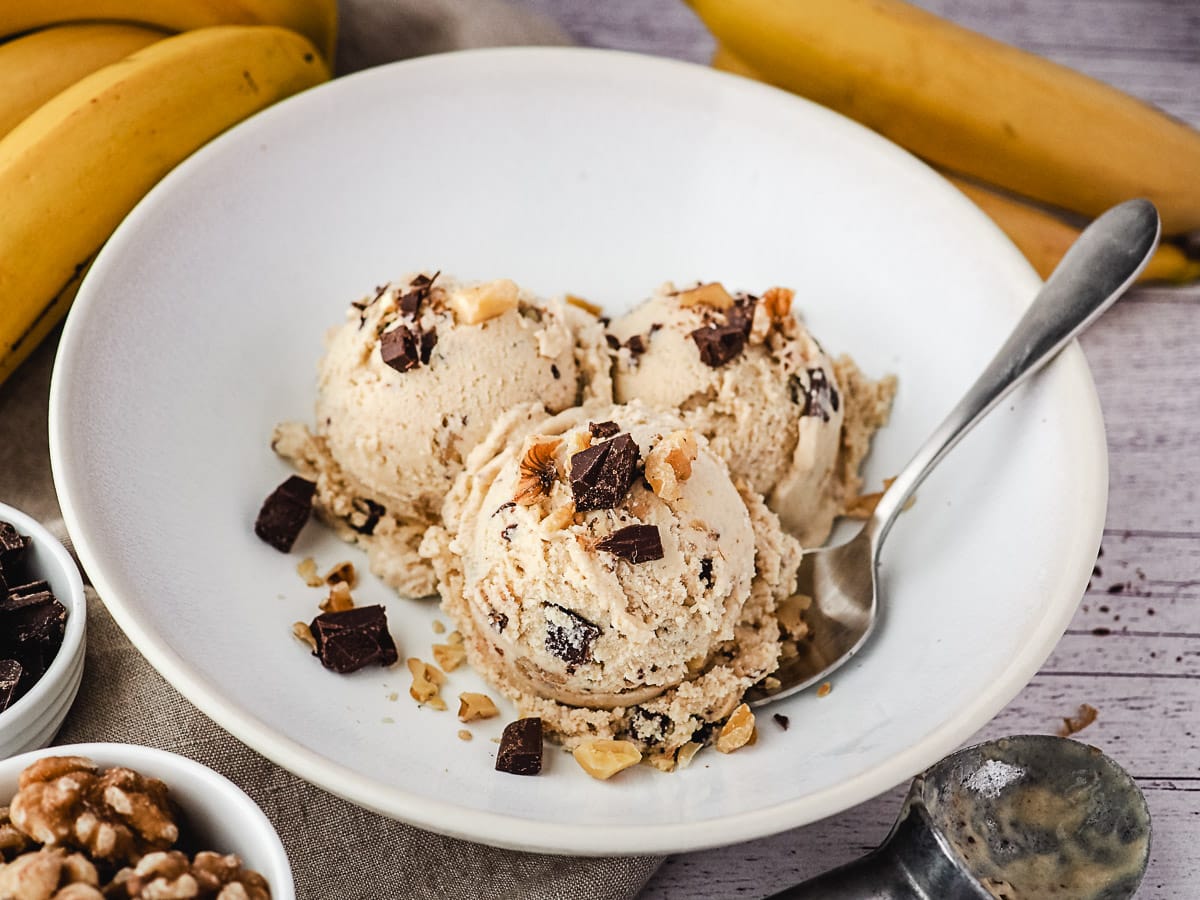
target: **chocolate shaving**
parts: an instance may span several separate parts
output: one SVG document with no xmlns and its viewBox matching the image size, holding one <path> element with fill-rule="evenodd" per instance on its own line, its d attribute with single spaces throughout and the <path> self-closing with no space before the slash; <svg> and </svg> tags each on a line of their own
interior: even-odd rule
<svg viewBox="0 0 1200 900">
<path fill-rule="evenodd" d="M 600 627 L 572 611 L 556 604 L 546 603 L 544 607 L 546 614 L 546 629 L 545 646 L 547 651 L 568 664 L 568 671 L 573 671 L 576 666 L 593 661 L 592 649 L 602 632 Z"/>
<path fill-rule="evenodd" d="M 627 526 L 618 530 L 602 540 L 596 545 L 599 550 L 610 553 L 633 564 L 663 559 L 664 553 L 659 530 L 657 525 L 639 524 Z"/>
<path fill-rule="evenodd" d="M 609 421 L 599 423 L 589 422 L 588 428 L 590 433 L 594 438 L 601 439 L 605 439 L 610 438 L 620 433 L 620 427 L 616 422 Z"/>
<path fill-rule="evenodd" d="M 801 416 L 819 416 L 823 421 L 828 422 L 832 412 L 838 411 L 840 403 L 838 392 L 822 368 L 807 369 L 808 383 L 807 389 L 798 374 L 790 375 L 788 382 L 789 392 L 792 402 L 802 406 Z"/>
<path fill-rule="evenodd" d="M 289 553 L 310 515 L 316 486 L 315 482 L 293 475 L 275 489 L 265 500 L 258 515 L 254 528 L 256 535 L 281 552 Z"/>
<path fill-rule="evenodd" d="M 343 674 L 353 672 L 373 663 L 388 667 L 398 661 L 398 654 L 394 641 L 388 630 L 385 610 L 379 604 L 318 615 L 309 626 L 316 644 L 314 653 L 326 668 Z"/>
<path fill-rule="evenodd" d="M 541 772 L 543 752 L 543 731 L 541 717 L 531 717 L 517 720 L 507 725 L 503 731 L 496 759 L 495 767 L 497 771 L 518 775 L 537 775 Z"/>
<path fill-rule="evenodd" d="M 630 435 L 623 434 L 593 446 L 572 455 L 570 461 L 570 484 L 577 511 L 611 509 L 619 504 L 633 483 L 637 474 L 636 469 L 640 454 L 638 447 Z"/>
</svg>

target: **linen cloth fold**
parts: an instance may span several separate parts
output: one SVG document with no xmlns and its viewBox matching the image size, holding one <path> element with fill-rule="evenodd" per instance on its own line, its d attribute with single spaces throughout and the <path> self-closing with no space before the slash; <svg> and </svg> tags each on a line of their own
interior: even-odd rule
<svg viewBox="0 0 1200 900">
<path fill-rule="evenodd" d="M 226 733 L 179 694 L 136 652 L 104 608 L 94 590 L 88 587 L 88 642 L 83 687 L 55 743 L 114 741 L 157 747 L 185 755 L 219 771 L 244 789 L 264 810 L 281 835 L 292 863 L 299 898 L 314 900 L 624 900 L 634 897 L 662 860 L 655 858 L 569 858 L 507 851 L 442 836 L 372 814 L 291 775 Z M 546 20 L 494 0 L 343 0 L 338 72 L 343 73 L 421 53 L 498 44 L 570 43 L 561 30 Z M 50 373 L 58 335 L 56 331 L 0 389 L 0 499 L 36 518 L 67 540 L 51 477 L 46 429 Z"/>
</svg>

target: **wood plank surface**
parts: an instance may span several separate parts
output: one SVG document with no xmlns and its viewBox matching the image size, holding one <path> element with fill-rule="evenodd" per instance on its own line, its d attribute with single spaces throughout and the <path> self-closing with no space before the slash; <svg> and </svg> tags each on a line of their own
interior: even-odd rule
<svg viewBox="0 0 1200 900">
<path fill-rule="evenodd" d="M 978 737 L 1025 732 L 1052 732 L 1084 702 L 1098 708 L 1098 720 L 1081 735 L 1127 765 L 1147 793 L 1154 819 L 1153 860 L 1138 898 L 1178 900 L 1200 896 L 1200 575 L 1200 287 L 1138 289 L 1113 310 L 1082 339 L 1104 408 L 1110 455 L 1110 502 L 1105 539 L 1092 583 L 1065 638 L 1032 682 Z M 1182 0 L 927 0 L 919 4 L 964 24 L 1086 72 L 1153 103 L 1200 127 L 1200 1 Z M 753 842 L 671 858 L 644 889 L 643 900 L 758 898 L 871 849 L 887 832 L 904 790 L 901 785 L 887 794 L 819 824 Z M 519 4 L 551 16 L 580 44 L 626 49 L 706 62 L 714 43 L 681 0 L 518 0 Z"/>
</svg>

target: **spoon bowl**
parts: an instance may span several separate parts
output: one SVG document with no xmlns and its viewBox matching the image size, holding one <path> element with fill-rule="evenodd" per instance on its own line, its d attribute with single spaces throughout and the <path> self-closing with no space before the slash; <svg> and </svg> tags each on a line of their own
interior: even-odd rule
<svg viewBox="0 0 1200 900">
<path fill-rule="evenodd" d="M 1151 258 L 1160 238 L 1161 224 L 1156 208 L 1147 200 L 1136 199 L 1115 206 L 1091 223 L 1073 244 L 986 369 L 883 494 L 859 534 L 843 545 L 806 552 L 798 576 L 798 592 L 812 599 L 804 618 L 810 631 L 797 656 L 785 661 L 773 675 L 772 689 L 759 685 L 747 692 L 746 701 L 758 707 L 810 687 L 847 662 L 867 641 L 877 621 L 881 601 L 878 585 L 880 551 L 890 529 L 919 486 L 947 453 L 1010 392 L 1048 363 L 1125 292 Z"/>
</svg>

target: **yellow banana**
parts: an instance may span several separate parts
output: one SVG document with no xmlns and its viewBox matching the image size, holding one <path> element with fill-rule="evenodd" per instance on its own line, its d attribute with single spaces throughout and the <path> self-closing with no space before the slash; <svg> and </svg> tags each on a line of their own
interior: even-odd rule
<svg viewBox="0 0 1200 900">
<path fill-rule="evenodd" d="M 984 185 L 957 176 L 943 170 L 942 174 L 987 214 L 1008 236 L 1043 278 L 1048 277 L 1072 243 L 1079 237 L 1080 230 L 1052 213 Z M 1177 246 L 1163 242 L 1157 249 L 1151 260 L 1139 277 L 1139 281 L 1163 281 L 1183 283 L 1200 279 L 1200 260 L 1191 259 Z M 711 63 L 716 68 L 756 80 L 764 80 L 752 67 L 723 46 L 718 45 Z"/>
<path fill-rule="evenodd" d="M 49 28 L 0 44 L 0 137 L 52 97 L 81 78 L 164 37 L 164 31 L 133 25 L 96 23 L 66 25 Z"/>
<path fill-rule="evenodd" d="M 145 23 L 173 32 L 224 24 L 257 24 L 287 27 L 308 37 L 332 65 L 337 33 L 337 0 L 0 0 L 0 37 L 19 33 L 50 25 L 76 21 L 120 21 Z"/>
<path fill-rule="evenodd" d="M 1200 132 L 1117 90 L 1067 68 L 956 25 L 900 0 L 687 0 L 720 42 L 771 82 L 848 115 L 933 162 L 1050 205 L 1092 216 L 1123 200 L 1142 195 L 1158 205 L 1167 235 L 1200 230 Z"/>
<path fill-rule="evenodd" d="M 0 196 L 5 200 L 0 222 L 0 383 L 64 315 L 82 272 L 120 221 L 161 177 L 212 137 L 270 104 L 326 80 L 330 72 L 313 45 L 294 31 L 268 26 L 219 26 L 168 37 L 86 77 L 60 93 L 0 139 Z"/>
</svg>

